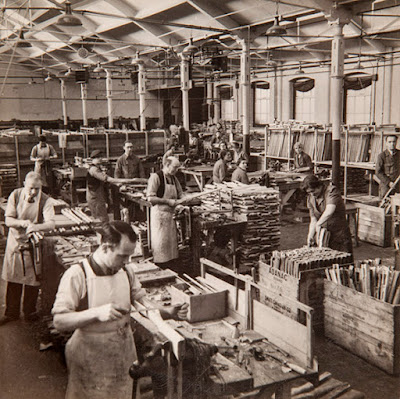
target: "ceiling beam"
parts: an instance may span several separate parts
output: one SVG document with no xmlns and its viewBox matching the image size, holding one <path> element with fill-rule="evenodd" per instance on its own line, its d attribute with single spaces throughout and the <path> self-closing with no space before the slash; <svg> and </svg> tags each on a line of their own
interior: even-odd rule
<svg viewBox="0 0 400 399">
<path fill-rule="evenodd" d="M 187 3 L 200 12 L 205 15 L 211 18 L 216 22 L 224 29 L 231 30 L 235 30 L 232 33 L 240 39 L 246 39 L 247 37 L 240 28 L 240 24 L 236 21 L 229 15 L 224 15 L 228 13 L 222 10 L 218 7 L 214 5 L 216 3 L 207 2 L 203 0 L 187 0 Z"/>
</svg>

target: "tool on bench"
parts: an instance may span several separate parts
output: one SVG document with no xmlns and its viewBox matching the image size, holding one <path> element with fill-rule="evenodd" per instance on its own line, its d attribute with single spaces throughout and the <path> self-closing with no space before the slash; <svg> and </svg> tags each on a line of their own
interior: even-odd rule
<svg viewBox="0 0 400 399">
<path fill-rule="evenodd" d="M 282 359 L 279 357 L 269 352 L 265 351 L 263 351 L 263 354 L 270 357 L 279 362 L 284 366 L 302 375 L 305 375 L 307 372 L 307 370 L 295 364 Z"/>
</svg>

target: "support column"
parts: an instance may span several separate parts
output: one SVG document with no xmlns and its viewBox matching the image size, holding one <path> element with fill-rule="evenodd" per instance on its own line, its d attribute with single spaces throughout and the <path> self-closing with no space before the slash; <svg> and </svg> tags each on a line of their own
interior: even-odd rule
<svg viewBox="0 0 400 399">
<path fill-rule="evenodd" d="M 250 46 L 248 40 L 240 40 L 242 48 L 241 56 L 240 61 L 240 81 L 242 97 L 241 99 L 242 111 L 243 142 L 243 150 L 248 156 L 250 153 L 250 99 L 251 94 L 250 85 Z"/>
<path fill-rule="evenodd" d="M 344 66 L 344 51 L 343 28 L 343 24 L 338 20 L 334 22 L 334 36 L 332 42 L 332 48 L 331 83 L 331 109 L 332 131 L 332 183 L 337 186 L 339 186 L 340 178 L 340 137 L 342 121 L 343 103 L 343 88 Z"/>
<path fill-rule="evenodd" d="M 182 54 L 181 55 L 181 67 L 180 65 L 181 73 L 181 80 L 182 102 L 182 114 L 183 126 L 187 132 L 190 128 L 189 103 L 189 90 L 191 89 L 192 85 L 189 74 L 190 66 L 190 58 Z"/>
<path fill-rule="evenodd" d="M 394 57 L 392 52 L 389 57 L 388 64 L 386 58 L 384 63 L 385 75 L 383 97 L 382 114 L 383 112 L 382 123 L 385 124 L 391 124 L 391 108 L 392 98 L 393 76 L 393 67 Z M 387 50 L 394 50 L 391 48 Z"/>
<path fill-rule="evenodd" d="M 139 108 L 140 116 L 139 115 L 140 122 L 140 130 L 145 132 L 146 128 L 146 118 L 145 114 L 146 106 L 146 78 L 144 61 L 139 59 L 138 64 L 138 84 L 139 104 Z"/>
<path fill-rule="evenodd" d="M 66 88 L 65 81 L 64 79 L 60 79 L 61 97 L 62 104 L 63 122 L 64 127 L 66 130 L 68 123 L 67 109 L 66 100 Z"/>
<path fill-rule="evenodd" d="M 106 96 L 107 100 L 108 120 L 108 126 L 110 130 L 114 127 L 113 120 L 112 96 L 112 72 L 107 69 L 105 70 L 106 74 Z"/>
<path fill-rule="evenodd" d="M 213 109 L 213 98 L 214 100 L 213 91 L 213 84 L 211 80 L 209 79 L 207 79 L 207 100 L 208 120 L 208 124 L 211 125 L 213 121 L 212 115 L 212 111 L 216 112 Z"/>
<path fill-rule="evenodd" d="M 85 83 L 81 83 L 81 92 L 82 110 L 83 126 L 88 126 L 87 109 L 87 84 Z"/>
<path fill-rule="evenodd" d="M 213 123 L 218 123 L 221 117 L 221 103 L 219 93 L 219 88 L 215 83 L 214 85 L 213 93 L 214 112 Z"/>
</svg>

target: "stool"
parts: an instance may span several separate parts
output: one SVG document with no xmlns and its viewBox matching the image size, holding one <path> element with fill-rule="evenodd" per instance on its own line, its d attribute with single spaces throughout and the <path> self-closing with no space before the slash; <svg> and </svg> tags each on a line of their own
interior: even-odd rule
<svg viewBox="0 0 400 399">
<path fill-rule="evenodd" d="M 358 245 L 358 209 L 356 205 L 352 204 L 346 204 L 346 218 L 349 225 L 350 227 L 350 221 L 353 220 L 354 226 L 354 241 L 356 248 Z"/>
</svg>

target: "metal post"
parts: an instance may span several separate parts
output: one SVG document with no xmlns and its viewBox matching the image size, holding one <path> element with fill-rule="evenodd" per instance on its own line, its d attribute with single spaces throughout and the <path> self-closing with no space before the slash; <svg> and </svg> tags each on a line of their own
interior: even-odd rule
<svg viewBox="0 0 400 399">
<path fill-rule="evenodd" d="M 108 120 L 108 126 L 110 130 L 114 127 L 113 120 L 112 96 L 112 72 L 107 69 L 105 70 L 106 74 L 106 96 L 107 100 Z"/>
<path fill-rule="evenodd" d="M 384 65 L 384 70 L 386 75 L 386 79 L 384 81 L 384 91 L 383 96 L 382 115 L 383 113 L 382 122 L 384 124 L 389 124 L 391 121 L 391 101 L 392 97 L 393 77 L 393 65 L 394 57 L 392 52 L 389 58 L 389 62 L 390 63 L 386 64 L 386 59 Z M 391 48 L 388 50 L 392 50 Z"/>
<path fill-rule="evenodd" d="M 190 63 L 190 58 L 185 56 L 181 54 L 181 80 L 182 102 L 182 112 L 183 126 L 186 130 L 190 130 L 189 106 L 189 91 L 192 86 L 189 75 Z"/>
<path fill-rule="evenodd" d="M 342 120 L 343 102 L 343 86 L 344 64 L 344 51 L 343 28 L 343 24 L 338 19 L 334 24 L 334 36 L 332 42 L 331 88 L 332 86 L 331 99 L 332 138 L 332 183 L 337 186 L 339 186 L 340 176 L 340 137 Z"/>
<path fill-rule="evenodd" d="M 139 108 L 140 130 L 145 132 L 146 128 L 146 118 L 145 114 L 146 104 L 146 89 L 145 78 L 146 80 L 144 61 L 140 59 L 137 63 L 138 65 L 138 84 L 139 104 Z"/>
<path fill-rule="evenodd" d="M 83 122 L 83 126 L 88 126 L 87 111 L 87 84 L 85 83 L 81 83 L 81 92 L 82 110 Z"/>
<path fill-rule="evenodd" d="M 65 129 L 67 128 L 68 122 L 67 112 L 66 97 L 66 88 L 65 81 L 64 79 L 60 79 L 61 97 L 62 104 L 63 120 L 63 124 Z"/>
<path fill-rule="evenodd" d="M 241 101 L 242 107 L 242 115 L 243 137 L 243 150 L 245 154 L 249 155 L 250 153 L 250 90 L 250 48 L 248 40 L 240 40 L 242 48 L 240 62 L 240 80 L 242 97 Z"/>
<path fill-rule="evenodd" d="M 211 80 L 209 78 L 207 81 L 207 100 L 208 118 L 208 124 L 212 124 L 213 119 L 212 118 L 212 112 L 211 112 L 213 105 L 213 84 Z"/>
</svg>

